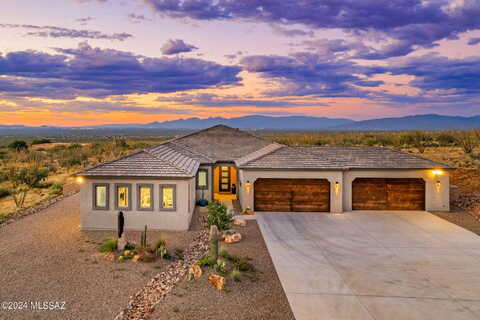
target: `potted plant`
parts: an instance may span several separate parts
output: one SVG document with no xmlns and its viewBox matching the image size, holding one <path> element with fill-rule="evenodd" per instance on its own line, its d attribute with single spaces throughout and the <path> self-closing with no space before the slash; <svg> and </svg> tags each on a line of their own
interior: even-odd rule
<svg viewBox="0 0 480 320">
<path fill-rule="evenodd" d="M 204 199 L 204 189 L 202 189 L 202 196 L 200 200 L 197 201 L 199 202 L 197 202 L 200 207 L 204 207 L 208 205 L 208 200 Z"/>
</svg>

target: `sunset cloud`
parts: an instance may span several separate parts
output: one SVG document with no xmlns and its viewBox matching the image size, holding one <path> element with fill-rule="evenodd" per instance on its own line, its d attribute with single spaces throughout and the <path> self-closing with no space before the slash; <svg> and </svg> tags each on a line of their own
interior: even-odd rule
<svg viewBox="0 0 480 320">
<path fill-rule="evenodd" d="M 169 39 L 166 43 L 162 45 L 161 50 L 161 52 L 165 55 L 171 55 L 181 53 L 190 52 L 194 50 L 199 49 L 193 45 L 185 43 L 183 40 L 179 39 Z"/>
<path fill-rule="evenodd" d="M 237 84 L 241 79 L 236 75 L 241 71 L 241 67 L 229 66 L 223 66 L 219 64 L 199 59 L 169 58 L 152 58 L 135 55 L 133 53 L 109 49 L 94 48 L 86 43 L 81 43 L 77 49 L 55 49 L 58 54 L 51 54 L 32 51 L 12 52 L 0 57 L 0 75 L 5 77 L 0 78 L 0 91 L 15 95 L 57 98 L 73 98 L 81 96 L 92 97 L 103 97 L 112 95 L 173 92 L 217 86 Z"/>
</svg>

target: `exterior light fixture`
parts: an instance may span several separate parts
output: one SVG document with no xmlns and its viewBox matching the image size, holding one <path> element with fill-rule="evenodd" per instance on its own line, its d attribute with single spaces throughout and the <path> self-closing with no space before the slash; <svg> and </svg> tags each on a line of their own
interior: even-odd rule
<svg viewBox="0 0 480 320">
<path fill-rule="evenodd" d="M 338 196 L 339 194 L 340 186 L 338 181 L 337 180 L 334 184 L 334 188 L 335 194 L 336 195 Z"/>
<path fill-rule="evenodd" d="M 252 186 L 251 182 L 248 179 L 245 183 L 245 191 L 247 195 L 250 194 Z"/>
<path fill-rule="evenodd" d="M 79 175 L 76 179 L 76 181 L 78 184 L 82 184 L 84 182 L 84 178 L 80 176 Z"/>
<path fill-rule="evenodd" d="M 435 184 L 435 188 L 437 192 L 440 192 L 441 187 L 441 183 L 438 179 Z"/>
<path fill-rule="evenodd" d="M 434 169 L 436 170 L 432 170 L 432 174 L 435 176 L 438 176 L 443 175 L 443 171 L 439 169 Z"/>
</svg>

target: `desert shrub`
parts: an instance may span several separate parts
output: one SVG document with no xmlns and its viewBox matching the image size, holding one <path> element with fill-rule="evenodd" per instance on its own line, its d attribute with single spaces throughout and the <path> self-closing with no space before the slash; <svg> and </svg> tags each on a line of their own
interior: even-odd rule
<svg viewBox="0 0 480 320">
<path fill-rule="evenodd" d="M 234 264 L 235 268 L 236 268 L 240 271 L 246 272 L 251 271 L 255 271 L 255 267 L 246 259 L 248 258 L 237 258 L 236 260 L 235 258 Z"/>
<path fill-rule="evenodd" d="M 230 275 L 231 279 L 237 282 L 240 282 L 241 280 L 241 273 L 238 269 L 234 268 L 231 273 Z"/>
<path fill-rule="evenodd" d="M 59 161 L 60 166 L 64 168 L 71 168 L 73 167 L 82 165 L 82 163 L 88 159 L 85 154 L 81 153 L 79 154 L 70 154 L 63 158 Z"/>
<path fill-rule="evenodd" d="M 107 238 L 105 239 L 104 239 L 98 250 L 101 252 L 105 253 L 108 252 L 115 252 L 115 251 L 117 248 L 117 239 L 113 238 Z"/>
<path fill-rule="evenodd" d="M 129 242 L 126 243 L 128 244 L 126 244 L 124 249 L 127 250 L 133 250 L 135 249 L 135 245 Z"/>
<path fill-rule="evenodd" d="M 441 146 L 451 146 L 456 145 L 457 141 L 456 137 L 451 134 L 445 132 L 441 132 L 436 138 L 436 139 Z"/>
<path fill-rule="evenodd" d="M 5 151 L 0 150 L 0 160 L 6 159 L 8 155 L 9 154 Z"/>
<path fill-rule="evenodd" d="M 48 169 L 44 168 L 40 168 L 37 166 L 30 166 L 21 168 L 15 165 L 8 168 L 6 172 L 7 178 L 10 181 L 11 185 L 10 191 L 17 208 L 22 208 L 27 195 L 28 191 L 37 186 L 41 182 L 47 178 L 49 173 Z"/>
<path fill-rule="evenodd" d="M 63 194 L 63 185 L 60 183 L 53 183 L 52 185 L 51 183 L 49 194 L 51 196 L 57 196 Z"/>
<path fill-rule="evenodd" d="M 184 258 L 183 250 L 178 248 L 177 247 L 174 251 L 174 253 L 175 257 L 179 260 L 183 260 Z"/>
<path fill-rule="evenodd" d="M 115 139 L 114 142 L 114 146 L 117 148 L 125 148 L 125 149 L 129 148 L 129 146 L 127 142 L 123 139 Z"/>
<path fill-rule="evenodd" d="M 71 144 L 66 148 L 70 150 L 75 150 L 83 148 L 82 147 L 82 145 L 78 143 L 74 143 L 72 144 Z"/>
<path fill-rule="evenodd" d="M 160 236 L 156 242 L 155 241 L 154 249 L 157 249 L 161 247 L 161 246 L 166 247 L 166 240 L 161 237 Z"/>
<path fill-rule="evenodd" d="M 8 145 L 8 148 L 14 150 L 18 152 L 21 151 L 27 150 L 28 148 L 28 147 L 27 143 L 23 140 L 16 140 L 14 141 Z"/>
<path fill-rule="evenodd" d="M 4 188 L 0 188 L 0 199 L 4 198 L 10 195 L 10 191 L 8 189 Z"/>
<path fill-rule="evenodd" d="M 233 221 L 233 215 L 228 212 L 227 207 L 218 201 L 210 202 L 207 207 L 208 211 L 207 221 L 208 225 L 216 225 L 219 230 L 226 230 L 230 229 Z"/>
<path fill-rule="evenodd" d="M 31 145 L 35 145 L 42 144 L 51 143 L 51 140 L 45 138 L 41 138 L 39 139 L 34 139 L 31 143 Z"/>
<path fill-rule="evenodd" d="M 227 272 L 226 263 L 224 260 L 220 259 L 218 259 L 216 264 L 213 267 L 214 270 L 218 273 L 222 275 L 226 275 L 228 271 Z"/>
<path fill-rule="evenodd" d="M 472 132 L 468 131 L 459 131 L 457 137 L 458 143 L 462 148 L 465 153 L 468 154 L 472 153 L 474 149 L 477 145 L 478 143 L 475 138 Z"/>
<path fill-rule="evenodd" d="M 211 267 L 215 265 L 216 263 L 216 262 L 212 257 L 208 256 L 205 256 L 198 260 L 197 265 L 199 265 L 201 267 Z"/>
<path fill-rule="evenodd" d="M 223 249 L 221 249 L 219 253 L 219 256 L 228 260 L 231 261 L 233 257 L 230 254 L 227 250 Z"/>
</svg>

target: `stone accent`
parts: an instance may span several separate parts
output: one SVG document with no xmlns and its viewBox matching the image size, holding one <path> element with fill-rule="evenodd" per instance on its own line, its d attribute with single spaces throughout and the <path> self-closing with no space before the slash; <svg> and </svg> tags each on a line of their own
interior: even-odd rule
<svg viewBox="0 0 480 320">
<path fill-rule="evenodd" d="M 223 290 L 226 283 L 226 278 L 223 277 L 218 275 L 210 275 L 208 278 L 209 282 L 213 285 L 212 286 L 218 290 Z"/>
<path fill-rule="evenodd" d="M 239 242 L 242 238 L 242 235 L 238 232 L 234 230 L 228 230 L 223 233 L 224 241 L 227 243 L 235 243 Z"/>
<path fill-rule="evenodd" d="M 233 224 L 237 226 L 240 226 L 245 227 L 247 225 L 247 221 L 243 219 L 234 219 Z"/>
</svg>

